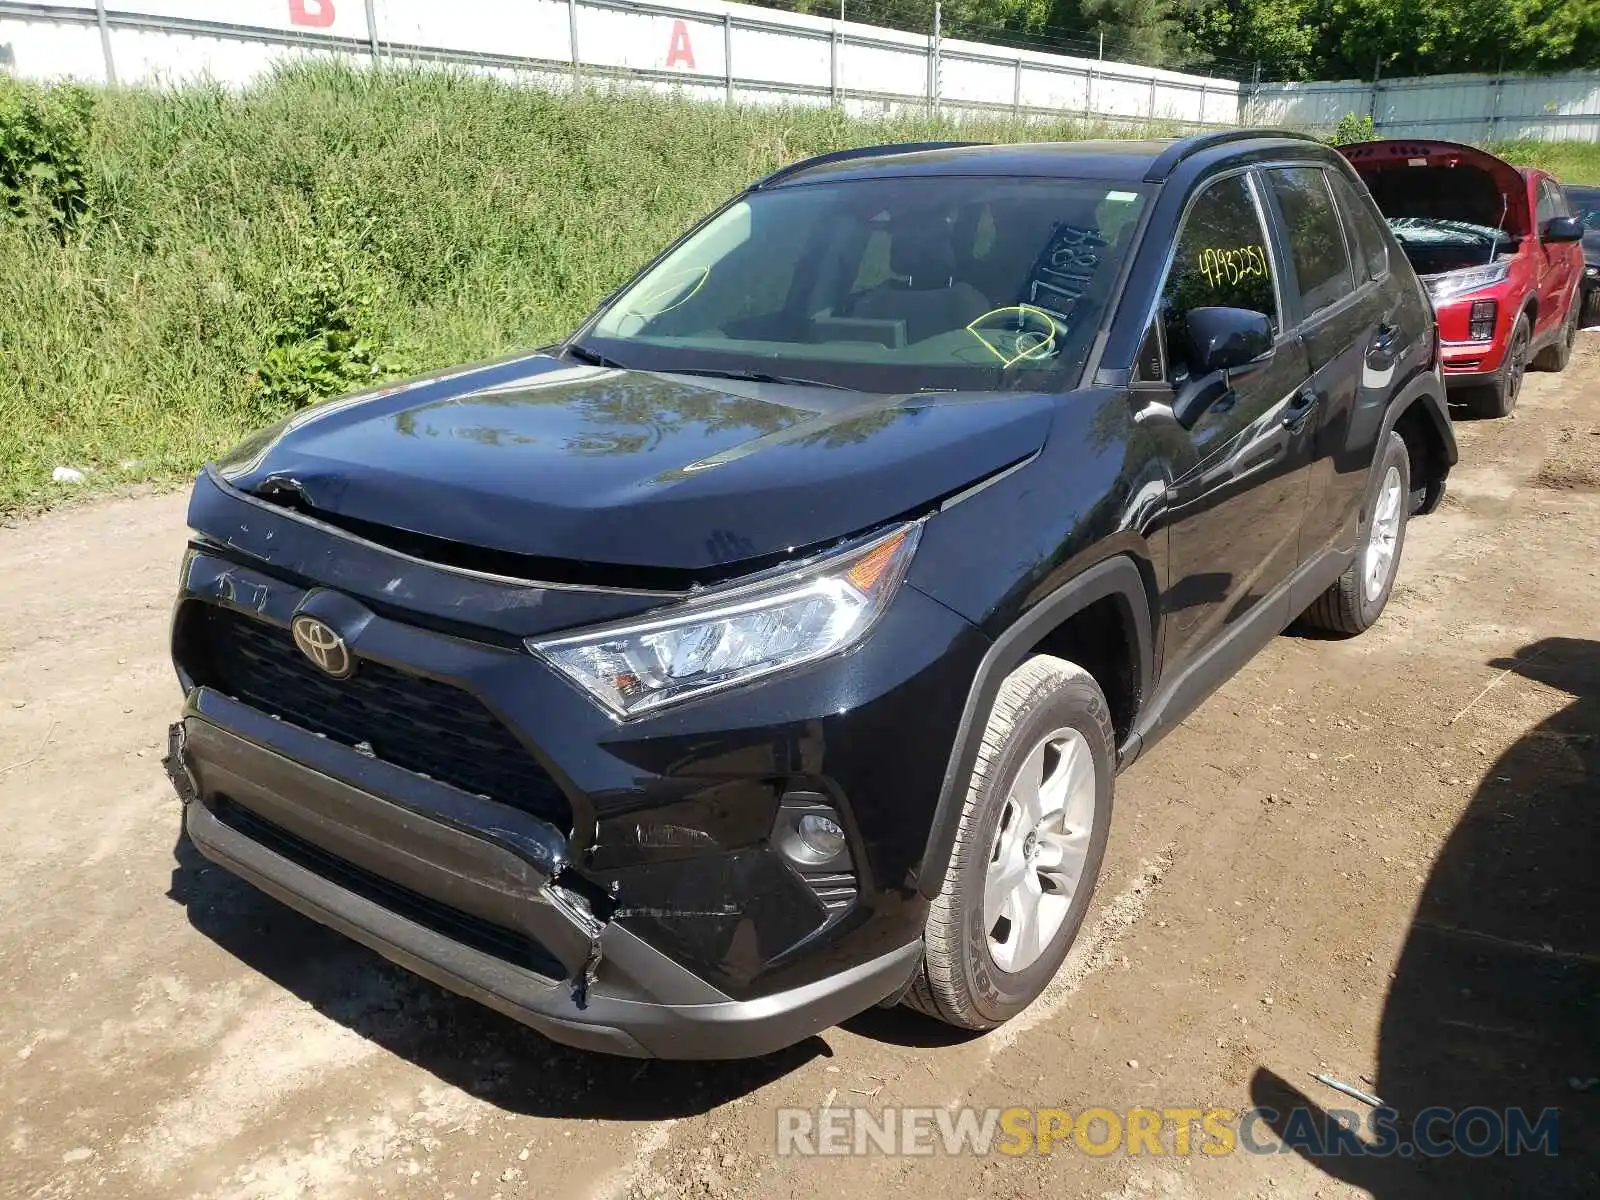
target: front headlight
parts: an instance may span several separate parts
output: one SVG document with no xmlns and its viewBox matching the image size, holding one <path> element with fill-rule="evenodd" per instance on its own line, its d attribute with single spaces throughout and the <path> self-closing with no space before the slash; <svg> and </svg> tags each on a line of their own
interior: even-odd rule
<svg viewBox="0 0 1600 1200">
<path fill-rule="evenodd" d="M 1423 281 L 1435 305 L 1461 295 L 1500 283 L 1508 277 L 1510 265 L 1508 260 L 1425 277 Z"/>
<path fill-rule="evenodd" d="M 557 639 L 527 639 L 526 646 L 572 680 L 615 717 L 628 718 L 836 654 L 859 641 L 883 613 L 906 573 L 922 527 L 913 523 L 773 577 L 714 591 L 655 617 L 626 621 Z"/>
</svg>

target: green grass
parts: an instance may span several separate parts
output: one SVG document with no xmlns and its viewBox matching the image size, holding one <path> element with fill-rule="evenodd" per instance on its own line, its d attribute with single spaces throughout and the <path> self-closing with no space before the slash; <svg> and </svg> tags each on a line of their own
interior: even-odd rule
<svg viewBox="0 0 1600 1200">
<path fill-rule="evenodd" d="M 1579 185 L 1600 185 L 1600 145 L 1583 142 L 1518 141 L 1494 144 L 1485 148 L 1507 161 L 1520 166 L 1539 168 L 1551 173 L 1564 183 Z"/>
<path fill-rule="evenodd" d="M 122 88 L 88 93 L 87 125 L 77 91 L 41 92 L 0 78 L 0 516 L 31 510 L 83 489 L 50 482 L 57 464 L 88 470 L 90 488 L 179 477 L 295 404 L 378 375 L 420 371 L 537 345 L 568 331 L 601 296 L 693 221 L 759 174 L 809 154 L 857 144 L 954 136 L 988 141 L 1104 136 L 1074 123 L 950 122 L 921 117 L 862 122 L 828 109 L 735 109 L 631 92 L 562 95 L 448 71 L 366 71 L 307 64 L 241 93 L 200 86 L 159 92 Z M 67 228 L 36 203 L 35 190 L 57 186 L 60 164 L 82 164 Z M 44 176 L 16 168 L 52 138 L 73 141 Z M 1529 151 L 1587 161 L 1600 152 L 1540 144 Z"/>
</svg>

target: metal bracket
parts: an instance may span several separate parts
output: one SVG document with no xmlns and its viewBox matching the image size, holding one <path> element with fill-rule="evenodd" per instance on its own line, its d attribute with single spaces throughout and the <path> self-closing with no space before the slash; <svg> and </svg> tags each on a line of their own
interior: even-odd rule
<svg viewBox="0 0 1600 1200">
<path fill-rule="evenodd" d="M 186 762 L 186 727 L 182 720 L 169 725 L 167 754 L 160 761 L 182 804 L 186 807 L 198 798 L 199 788 Z"/>
</svg>

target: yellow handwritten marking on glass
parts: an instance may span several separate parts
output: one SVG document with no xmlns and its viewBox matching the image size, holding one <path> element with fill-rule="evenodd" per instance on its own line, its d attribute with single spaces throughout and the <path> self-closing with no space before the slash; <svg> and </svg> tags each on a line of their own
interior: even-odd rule
<svg viewBox="0 0 1600 1200">
<path fill-rule="evenodd" d="M 684 304 L 701 289 L 709 276 L 709 266 L 687 268 L 672 274 L 663 281 L 656 282 L 654 286 L 631 305 L 629 315 L 639 316 L 647 319 L 657 317 Z M 659 307 L 652 307 L 656 302 L 670 299 L 674 296 L 678 297 Z M 680 296 L 676 293 L 692 280 L 692 284 Z"/>
<path fill-rule="evenodd" d="M 990 310 L 975 319 L 965 328 L 1002 362 L 1002 369 L 1009 368 L 1019 362 L 1045 359 L 1056 350 L 1056 325 L 1054 319 L 1044 310 L 1028 305 L 1013 305 Z M 1014 324 L 1024 327 L 1013 330 L 994 331 L 1014 334 L 1012 353 L 1008 355 L 993 344 L 977 327 L 996 318 L 1004 318 L 1014 315 Z"/>
<path fill-rule="evenodd" d="M 1248 278 L 1270 278 L 1264 247 L 1257 244 L 1234 248 L 1204 248 L 1197 255 L 1196 266 L 1212 287 L 1238 284 Z"/>
</svg>

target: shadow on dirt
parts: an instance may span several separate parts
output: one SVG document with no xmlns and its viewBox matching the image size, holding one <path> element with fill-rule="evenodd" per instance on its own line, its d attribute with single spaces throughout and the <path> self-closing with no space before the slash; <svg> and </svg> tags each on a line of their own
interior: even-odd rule
<svg viewBox="0 0 1600 1200">
<path fill-rule="evenodd" d="M 1251 1083 L 1252 1101 L 1279 1114 L 1267 1121 L 1279 1138 L 1335 1178 L 1370 1191 L 1378 1200 L 1523 1195 L 1539 1198 L 1600 1195 L 1600 1011 L 1600 642 L 1553 637 L 1524 648 L 1513 660 L 1489 664 L 1572 695 L 1571 704 L 1524 736 L 1490 767 L 1479 790 L 1433 866 L 1390 987 L 1381 1026 L 1378 1074 L 1371 1088 L 1394 1112 L 1396 1155 L 1326 1155 L 1328 1112 L 1342 1108 L 1369 1122 L 1373 1112 L 1354 1100 L 1318 1105 L 1270 1070 L 1258 1071 Z M 1553 1155 L 1536 1148 L 1515 1156 L 1505 1154 L 1508 1109 L 1521 1109 L 1530 1133 L 1523 1145 L 1537 1148 L 1543 1131 L 1554 1128 Z M 1479 1110 L 1458 1123 L 1429 1109 Z M 1488 1149 L 1481 1157 L 1448 1148 L 1451 1143 Z M 1447 1149 L 1438 1157 L 1407 1145 Z"/>
<path fill-rule="evenodd" d="M 754 1091 L 830 1050 L 818 1037 L 764 1058 L 727 1063 L 678 1063 L 620 1058 L 568 1049 L 491 1010 L 433 985 L 281 904 L 203 858 L 184 834 L 177 841 L 169 898 L 185 906 L 191 925 L 212 941 L 319 1012 L 449 1084 L 508 1111 L 548 1117 L 651 1121 L 697 1114 Z"/>
<path fill-rule="evenodd" d="M 889 1008 L 874 1007 L 845 1022 L 844 1027 L 859 1036 L 883 1043 L 911 1049 L 938 1049 L 961 1045 L 985 1037 L 984 1032 L 962 1029 L 928 1017 L 906 1007 L 897 1006 Z"/>
</svg>

